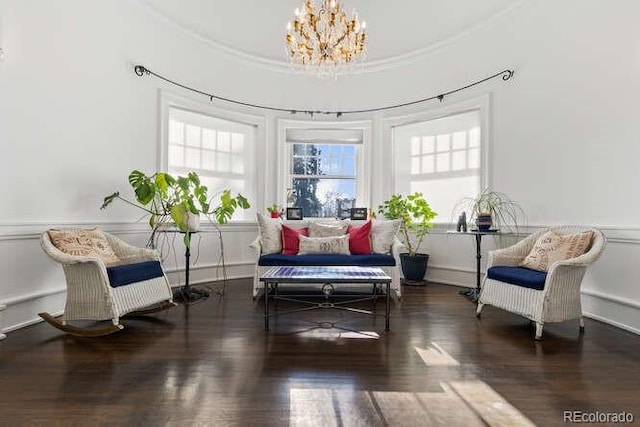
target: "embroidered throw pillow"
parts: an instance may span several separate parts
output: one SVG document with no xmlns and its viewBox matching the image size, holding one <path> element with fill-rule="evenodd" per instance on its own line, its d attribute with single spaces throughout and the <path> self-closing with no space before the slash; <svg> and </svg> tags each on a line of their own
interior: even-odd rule
<svg viewBox="0 0 640 427">
<path fill-rule="evenodd" d="M 340 236 L 346 234 L 349 224 L 348 222 L 344 221 L 337 221 L 334 223 L 319 223 L 311 222 L 309 225 L 309 237 L 323 237 Z"/>
<path fill-rule="evenodd" d="M 372 252 L 380 254 L 390 254 L 392 244 L 402 222 L 401 218 L 394 220 L 385 221 L 381 220 L 372 220 L 371 236 Z"/>
<path fill-rule="evenodd" d="M 299 236 L 308 236 L 308 228 L 295 229 L 282 224 L 282 254 L 290 255 L 294 255 L 298 254 L 299 248 Z"/>
<path fill-rule="evenodd" d="M 313 254 L 350 254 L 349 249 L 349 235 L 346 234 L 342 236 L 324 237 L 313 237 L 299 236 L 299 250 L 298 255 Z"/>
<path fill-rule="evenodd" d="M 261 243 L 261 255 L 277 253 L 281 253 L 282 249 L 281 237 L 282 227 L 281 221 L 279 218 L 275 219 L 269 218 L 261 213 L 257 213 L 257 219 Z"/>
<path fill-rule="evenodd" d="M 121 261 L 116 255 L 113 249 L 104 235 L 97 228 L 91 229 L 73 229 L 65 230 L 51 229 L 47 231 L 52 244 L 61 251 L 69 255 L 93 257 L 101 259 L 106 265 L 111 265 L 119 263 Z"/>
<path fill-rule="evenodd" d="M 358 227 L 349 226 L 347 230 L 349 237 L 349 250 L 351 254 L 371 254 L 371 240 L 370 235 L 372 224 L 370 220 L 363 225 Z"/>
<path fill-rule="evenodd" d="M 575 258 L 583 254 L 589 249 L 593 236 L 593 232 L 591 231 L 567 235 L 559 235 L 550 231 L 543 234 L 539 237 L 531 251 L 527 256 L 520 264 L 520 266 L 539 271 L 547 272 L 554 262 Z"/>
</svg>

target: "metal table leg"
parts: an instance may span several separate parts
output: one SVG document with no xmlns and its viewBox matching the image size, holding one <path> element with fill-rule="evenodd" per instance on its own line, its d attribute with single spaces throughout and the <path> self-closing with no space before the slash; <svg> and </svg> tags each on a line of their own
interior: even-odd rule
<svg viewBox="0 0 640 427">
<path fill-rule="evenodd" d="M 385 327 L 385 331 L 389 331 L 389 326 L 390 306 L 390 301 L 391 283 L 387 281 L 386 288 L 386 308 Z"/>
<path fill-rule="evenodd" d="M 265 330 L 269 331 L 269 293 L 270 283 L 266 282 L 265 281 L 264 288 L 264 293 L 265 299 L 264 303 L 265 309 L 264 307 L 265 326 Z"/>
</svg>

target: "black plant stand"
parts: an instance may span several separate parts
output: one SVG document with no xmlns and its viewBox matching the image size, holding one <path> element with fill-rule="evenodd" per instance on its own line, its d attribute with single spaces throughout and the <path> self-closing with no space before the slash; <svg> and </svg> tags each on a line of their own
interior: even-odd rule
<svg viewBox="0 0 640 427">
<path fill-rule="evenodd" d="M 495 235 L 499 233 L 497 230 L 489 230 L 485 231 L 475 230 L 469 231 L 449 231 L 446 233 L 455 234 L 472 235 L 475 237 L 476 249 L 476 288 L 470 288 L 459 291 L 459 294 L 465 296 L 475 303 L 477 303 L 480 294 L 481 286 L 481 246 L 482 236 L 489 234 Z"/>
<path fill-rule="evenodd" d="M 186 246 L 185 255 L 185 284 L 181 287 L 175 290 L 173 294 L 173 299 L 177 302 L 188 303 L 207 298 L 210 296 L 209 292 L 191 287 L 189 283 L 190 267 L 190 245 Z M 188 231 L 179 233 L 184 234 L 188 234 L 189 242 L 191 242 L 191 236 L 198 231 Z"/>
</svg>

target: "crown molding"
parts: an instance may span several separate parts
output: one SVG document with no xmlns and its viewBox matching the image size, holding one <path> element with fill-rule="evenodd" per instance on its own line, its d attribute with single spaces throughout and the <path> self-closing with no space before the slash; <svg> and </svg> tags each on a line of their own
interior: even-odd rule
<svg viewBox="0 0 640 427">
<path fill-rule="evenodd" d="M 371 61 L 367 61 L 356 69 L 343 73 L 343 75 L 354 75 L 379 72 L 407 66 L 423 60 L 430 55 L 471 36 L 474 33 L 494 23 L 519 8 L 531 0 L 516 0 L 511 4 L 463 31 L 440 40 L 419 49 L 382 59 Z M 267 70 L 286 74 L 301 73 L 295 70 L 284 60 L 276 60 L 257 55 L 238 49 L 193 30 L 162 13 L 144 0 L 129 0 L 143 11 L 158 21 L 169 26 L 183 34 L 200 42 L 210 48 L 226 54 L 243 64 Z"/>
</svg>

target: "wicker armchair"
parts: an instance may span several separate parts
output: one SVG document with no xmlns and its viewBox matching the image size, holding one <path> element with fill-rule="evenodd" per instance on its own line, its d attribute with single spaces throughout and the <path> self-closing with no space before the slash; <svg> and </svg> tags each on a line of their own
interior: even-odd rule
<svg viewBox="0 0 640 427">
<path fill-rule="evenodd" d="M 167 278 L 159 263 L 149 263 L 148 261 L 159 261 L 159 253 L 154 250 L 135 247 L 108 233 L 98 231 L 107 241 L 125 268 L 151 264 L 157 270 L 154 278 L 146 278 L 139 272 L 129 273 L 129 283 L 113 287 L 110 280 L 111 268 L 106 266 L 102 259 L 96 257 L 71 255 L 60 250 L 53 244 L 48 233 L 44 232 L 41 236 L 41 245 L 47 255 L 63 267 L 67 285 L 66 305 L 61 320 L 56 319 L 48 313 L 38 313 L 42 318 L 53 326 L 74 335 L 85 336 L 97 336 L 110 334 L 125 328 L 120 322 L 120 317 L 129 313 L 136 314 L 148 314 L 167 309 L 176 305 L 173 301 L 172 291 Z M 77 320 L 111 320 L 112 324 L 106 327 L 88 328 L 73 326 L 66 322 Z M 65 231 L 81 231 L 81 229 L 66 229 Z M 137 275 L 139 281 L 134 281 Z"/>
<path fill-rule="evenodd" d="M 586 231 L 594 231 L 590 247 L 583 255 L 570 259 L 553 263 L 547 272 L 542 291 L 508 283 L 485 276 L 481 290 L 477 307 L 478 318 L 484 305 L 488 304 L 520 315 L 536 323 L 535 340 L 541 340 L 544 323 L 564 321 L 579 318 L 580 331 L 584 330 L 581 305 L 580 286 L 588 266 L 599 258 L 605 247 L 606 239 L 602 232 L 593 228 L 565 226 L 538 231 L 510 247 L 489 252 L 487 268 L 498 266 L 518 266 L 530 252 L 538 238 L 547 231 L 552 231 L 557 234 L 571 234 Z"/>
</svg>

